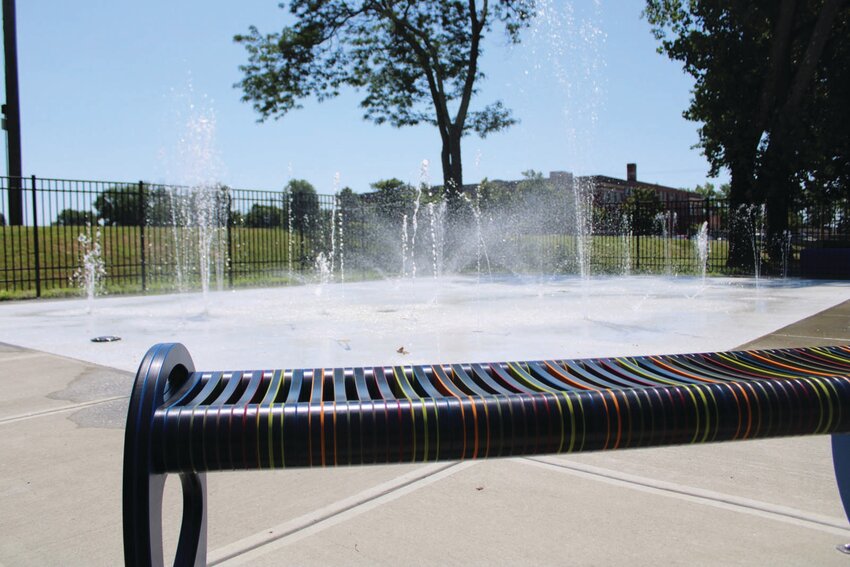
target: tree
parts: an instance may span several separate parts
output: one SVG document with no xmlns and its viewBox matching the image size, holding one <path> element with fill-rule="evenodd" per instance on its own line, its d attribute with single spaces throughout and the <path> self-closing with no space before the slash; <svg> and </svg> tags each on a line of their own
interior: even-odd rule
<svg viewBox="0 0 850 567">
<path fill-rule="evenodd" d="M 288 182 L 285 189 L 290 195 L 292 209 L 291 213 L 292 217 L 292 229 L 301 232 L 308 232 L 315 226 L 318 221 L 320 210 L 318 196 L 314 187 L 308 181 L 301 179 L 293 179 Z"/>
<path fill-rule="evenodd" d="M 789 207 L 815 186 L 845 184 L 850 176 L 850 110 L 846 103 L 850 94 L 850 8 L 846 0 L 786 0 L 766 2 L 691 0 L 647 0 L 645 14 L 661 44 L 659 51 L 684 64 L 684 69 L 696 79 L 691 104 L 683 116 L 700 123 L 700 144 L 711 165 L 712 175 L 727 167 L 731 174 L 730 203 L 733 208 L 749 203 L 766 203 L 771 243 L 787 228 Z M 751 261 L 751 251 L 732 237 L 729 262 L 734 266 Z"/>
<path fill-rule="evenodd" d="M 471 130 L 483 137 L 516 123 L 509 110 L 497 101 L 478 111 L 470 110 L 471 100 L 478 90 L 476 86 L 484 76 L 480 69 L 481 43 L 496 22 L 501 23 L 509 40 L 517 44 L 522 29 L 527 26 L 534 13 L 534 0 L 461 1 L 457 0 L 402 1 L 394 0 L 290 0 L 288 9 L 297 21 L 293 26 L 284 27 L 281 32 L 263 35 L 252 25 L 247 35 L 238 35 L 233 39 L 246 47 L 249 63 L 239 67 L 245 77 L 236 85 L 243 90 L 243 101 L 252 103 L 262 121 L 270 117 L 278 118 L 300 106 L 300 100 L 314 95 L 320 101 L 338 95 L 342 87 L 365 89 L 366 95 L 361 102 L 365 118 L 379 124 L 387 122 L 396 127 L 428 123 L 437 127 L 441 138 L 443 180 L 450 199 L 456 200 L 463 183 L 460 139 Z"/>
<path fill-rule="evenodd" d="M 519 194 L 516 190 L 516 182 L 508 182 L 500 180 L 491 180 L 485 178 L 480 181 L 476 189 L 478 204 L 482 209 L 497 210 L 504 210 L 516 204 L 519 199 Z"/>
<path fill-rule="evenodd" d="M 0 227 L 2 227 L 6 226 L 6 221 L 5 217 L 1 212 L 0 215 Z"/>
<path fill-rule="evenodd" d="M 244 217 L 243 222 L 243 226 L 254 228 L 274 228 L 284 226 L 284 210 L 280 207 L 255 203 Z"/>
<path fill-rule="evenodd" d="M 231 210 L 229 214 L 229 222 L 230 226 L 245 226 L 245 215 L 243 215 L 241 211 L 235 210 Z"/>
<path fill-rule="evenodd" d="M 338 207 L 347 213 L 351 213 L 360 206 L 360 196 L 353 191 L 350 187 L 345 187 L 337 194 L 338 203 Z"/>
<path fill-rule="evenodd" d="M 719 188 L 716 188 L 714 184 L 710 182 L 706 182 L 705 184 L 696 186 L 694 190 L 695 193 L 705 198 L 713 198 L 728 199 L 731 188 L 730 183 L 722 183 Z"/>
<path fill-rule="evenodd" d="M 654 190 L 642 187 L 637 187 L 627 197 L 624 202 L 624 210 L 631 221 L 631 230 L 634 235 L 647 235 L 656 234 L 656 228 L 658 214 L 662 212 L 663 208 L 660 200 L 657 194 Z"/>
<path fill-rule="evenodd" d="M 53 224 L 56 226 L 87 226 L 95 224 L 96 221 L 95 216 L 91 211 L 79 210 L 78 210 L 68 208 L 61 210 Z"/>
<path fill-rule="evenodd" d="M 334 222 L 339 222 L 345 234 L 351 235 L 352 228 L 355 227 L 362 232 L 364 217 L 360 196 L 353 191 L 350 187 L 344 187 L 337 195 L 337 211 L 338 219 Z"/>
<path fill-rule="evenodd" d="M 519 181 L 507 181 L 483 179 L 478 185 L 475 191 L 480 194 L 480 204 L 482 209 L 503 210 L 514 209 L 523 203 L 536 198 L 554 193 L 557 189 L 543 176 L 543 172 L 530 169 L 521 172 L 523 179 Z M 473 194 L 468 196 L 472 198 Z"/>
<path fill-rule="evenodd" d="M 102 219 L 106 226 L 139 226 L 143 223 L 153 226 L 169 226 L 192 220 L 181 216 L 185 214 L 179 210 L 181 207 L 194 208 L 195 195 L 192 191 L 182 188 L 144 184 L 115 185 L 107 188 L 96 197 L 94 204 L 97 218 Z M 222 199 L 226 194 L 227 188 L 221 185 L 215 199 Z"/>
<path fill-rule="evenodd" d="M 103 220 L 105 226 L 139 226 L 144 219 L 138 186 L 134 184 L 128 185 L 117 185 L 109 187 L 99 194 L 93 203 L 97 213 L 97 217 Z"/>
<path fill-rule="evenodd" d="M 375 190 L 375 194 L 374 201 L 381 216 L 395 224 L 401 222 L 404 214 L 411 214 L 416 194 L 416 191 L 414 187 L 396 178 L 391 178 L 371 183 L 370 187 Z"/>
<path fill-rule="evenodd" d="M 107 226 L 139 226 L 145 224 L 152 226 L 168 226 L 206 222 L 219 226 L 224 226 L 229 204 L 229 188 L 223 184 L 212 187 L 186 187 L 143 184 L 114 185 L 107 188 L 98 195 L 93 204 L 99 219 Z M 198 215 L 199 211 L 210 218 L 201 219 Z"/>
<path fill-rule="evenodd" d="M 517 184 L 517 191 L 522 194 L 541 194 L 552 188 L 545 178 L 542 172 L 531 169 L 522 172 L 523 179 Z"/>
</svg>

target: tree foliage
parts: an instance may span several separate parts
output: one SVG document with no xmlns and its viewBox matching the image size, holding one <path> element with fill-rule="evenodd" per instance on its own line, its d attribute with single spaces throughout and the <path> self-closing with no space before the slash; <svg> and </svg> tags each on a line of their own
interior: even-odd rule
<svg viewBox="0 0 850 567">
<path fill-rule="evenodd" d="M 517 185 L 517 190 L 519 193 L 530 194 L 544 192 L 552 188 L 544 176 L 542 172 L 530 169 L 522 172 L 521 174 L 523 178 Z"/>
<path fill-rule="evenodd" d="M 396 223 L 400 222 L 405 214 L 412 214 L 413 205 L 416 195 L 416 191 L 414 187 L 396 178 L 390 178 L 369 184 L 375 192 L 373 198 L 379 214 L 386 219 Z"/>
<path fill-rule="evenodd" d="M 474 111 L 470 105 L 484 75 L 480 69 L 481 41 L 499 23 L 510 41 L 516 42 L 534 14 L 534 0 L 427 0 L 291 0 L 287 5 L 296 22 L 276 33 L 263 34 L 253 25 L 247 34 L 235 36 L 235 41 L 244 45 L 248 53 L 248 63 L 240 67 L 245 77 L 236 85 L 243 90 L 243 101 L 251 102 L 261 119 L 278 118 L 299 107 L 303 98 L 314 97 L 321 101 L 338 95 L 345 86 L 366 91 L 361 103 L 365 119 L 398 127 L 427 123 L 437 127 L 441 137 L 444 184 L 454 196 L 462 186 L 461 137 L 472 130 L 482 137 L 516 123 L 510 112 L 498 101 Z"/>
<path fill-rule="evenodd" d="M 94 213 L 90 211 L 65 208 L 59 212 L 56 219 L 53 223 L 54 226 L 89 226 L 95 224 L 96 220 Z"/>
<path fill-rule="evenodd" d="M 357 209 L 360 205 L 360 196 L 353 191 L 350 187 L 344 187 L 338 194 L 338 207 L 344 211 L 349 212 Z"/>
<path fill-rule="evenodd" d="M 320 210 L 318 195 L 313 185 L 307 181 L 302 179 L 292 179 L 286 184 L 285 191 L 289 192 L 292 211 L 292 229 L 296 231 L 309 231 L 312 227 L 316 226 L 319 220 Z"/>
<path fill-rule="evenodd" d="M 242 219 L 242 224 L 247 227 L 254 228 L 275 228 L 285 226 L 285 213 L 283 208 L 277 206 L 255 203 Z"/>
<path fill-rule="evenodd" d="M 522 179 L 518 181 L 507 181 L 483 179 L 476 190 L 480 197 L 481 207 L 485 209 L 503 209 L 514 208 L 523 202 L 533 200 L 543 195 L 551 193 L 557 189 L 544 177 L 543 173 L 529 168 L 521 173 Z M 474 196 L 470 194 L 470 199 Z"/>
<path fill-rule="evenodd" d="M 221 225 L 226 222 L 225 218 L 229 205 L 229 188 L 224 185 L 218 185 L 213 188 L 192 188 L 158 185 L 150 185 L 145 183 L 141 185 L 135 184 L 126 184 L 109 186 L 96 197 L 93 204 L 97 217 L 107 226 L 140 226 L 144 224 L 152 226 L 166 226 L 194 224 L 200 221 L 193 212 L 198 212 L 199 208 L 212 206 L 212 216 L 206 221 Z M 203 205 L 198 201 L 206 201 Z"/>
<path fill-rule="evenodd" d="M 817 192 L 845 197 L 850 176 L 850 44 L 850 6 L 846 0 L 786 0 L 766 2 L 695 0 L 647 0 L 645 14 L 660 44 L 659 51 L 680 62 L 695 81 L 691 103 L 683 116 L 699 123 L 700 144 L 715 175 L 724 167 L 731 173 L 730 199 L 733 207 L 745 203 L 767 203 L 769 231 L 775 236 L 786 229 L 789 208 Z M 729 254 L 732 263 L 750 253 L 743 250 Z"/>
<path fill-rule="evenodd" d="M 657 233 L 657 215 L 663 211 L 662 204 L 656 192 L 650 188 L 640 187 L 636 187 L 625 199 L 623 208 L 629 219 L 631 230 L 634 235 L 651 235 Z"/>
<path fill-rule="evenodd" d="M 137 185 L 131 184 L 129 185 L 116 185 L 107 188 L 96 197 L 94 204 L 98 217 L 107 226 L 139 226 L 145 219 L 145 211 L 142 205 L 141 194 Z"/>
<path fill-rule="evenodd" d="M 695 193 L 705 198 L 717 198 L 728 199 L 731 188 L 730 183 L 724 183 L 717 187 L 712 182 L 707 182 L 701 185 L 697 185 L 694 190 Z"/>
</svg>

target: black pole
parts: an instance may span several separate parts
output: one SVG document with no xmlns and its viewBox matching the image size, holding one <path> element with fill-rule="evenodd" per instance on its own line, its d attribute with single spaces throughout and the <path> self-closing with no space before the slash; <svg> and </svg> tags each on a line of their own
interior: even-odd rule
<svg viewBox="0 0 850 567">
<path fill-rule="evenodd" d="M 138 188 L 139 214 L 140 254 L 141 286 L 143 292 L 147 290 L 146 281 L 146 236 L 145 232 L 147 211 L 146 213 L 145 187 L 143 181 L 138 181 Z"/>
<path fill-rule="evenodd" d="M 232 289 L 234 285 L 233 262 L 234 264 L 232 240 L 232 226 L 233 222 L 232 207 L 232 198 L 228 189 L 225 194 L 227 203 L 226 218 L 227 259 L 228 277 L 228 283 L 230 288 Z"/>
<path fill-rule="evenodd" d="M 641 203 L 638 200 L 635 204 L 634 215 L 632 219 L 633 233 L 636 242 L 636 246 L 634 262 L 634 267 L 636 272 L 640 269 L 641 253 L 641 235 L 643 227 L 642 214 L 640 210 Z M 634 229 L 635 225 L 635 217 L 642 220 L 637 225 L 637 230 Z"/>
<path fill-rule="evenodd" d="M 33 225 L 34 259 L 34 263 L 36 283 L 36 298 L 41 297 L 41 279 L 40 258 L 39 235 L 38 212 L 37 202 L 36 175 L 31 175 L 31 191 L 32 203 Z"/>
<path fill-rule="evenodd" d="M 9 184 L 8 204 L 9 208 L 9 225 L 19 226 L 23 224 L 22 168 L 20 119 L 18 77 L 15 5 L 15 0 L 2 0 L 4 46 L 5 68 L 5 79 L 6 101 L 2 108 L 4 116 L 4 128 L 7 132 L 7 157 Z"/>
</svg>

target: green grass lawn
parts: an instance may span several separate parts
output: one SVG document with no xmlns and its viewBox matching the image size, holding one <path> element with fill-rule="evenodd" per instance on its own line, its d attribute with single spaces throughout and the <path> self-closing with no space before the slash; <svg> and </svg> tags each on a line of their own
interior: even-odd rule
<svg viewBox="0 0 850 567">
<path fill-rule="evenodd" d="M 200 288 L 199 262 L 197 249 L 182 243 L 198 240 L 197 228 L 144 227 L 144 271 L 140 227 L 99 227 L 101 254 L 107 275 L 99 292 L 108 294 L 141 293 L 144 273 L 144 292 L 160 293 Z M 232 227 L 229 236 L 223 228 L 210 234 L 212 257 L 222 259 L 223 271 L 210 277 L 213 282 L 219 277 L 225 287 L 298 284 L 315 275 L 314 259 L 317 251 L 328 247 L 329 243 L 299 237 L 281 229 Z M 585 243 L 590 258 L 590 273 L 596 274 L 643 273 L 698 274 L 700 270 L 697 253 L 692 240 L 646 236 L 630 238 L 596 235 Z M 506 238 L 484 250 L 489 268 L 493 273 L 578 273 L 579 239 L 569 235 L 522 235 Z M 79 237 L 96 238 L 89 227 L 50 227 L 41 227 L 38 232 L 38 272 L 43 297 L 75 296 L 82 293 L 74 278 L 86 248 Z M 0 299 L 35 297 L 36 237 L 33 227 L 0 227 Z M 401 271 L 381 265 L 394 261 L 386 248 L 374 239 L 349 234 L 346 243 L 346 280 L 372 279 Z M 729 244 L 725 241 L 710 241 L 708 274 L 729 273 L 724 266 Z M 473 260 L 465 265 L 451 268 L 463 272 L 477 271 L 477 259 Z"/>
</svg>

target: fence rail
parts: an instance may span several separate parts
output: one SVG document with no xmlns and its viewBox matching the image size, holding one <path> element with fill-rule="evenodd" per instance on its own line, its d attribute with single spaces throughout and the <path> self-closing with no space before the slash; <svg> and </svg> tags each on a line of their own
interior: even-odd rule
<svg viewBox="0 0 850 567">
<path fill-rule="evenodd" d="M 476 194 L 465 200 L 468 209 L 460 212 L 449 230 L 447 206 L 427 188 L 417 192 L 321 195 L 308 191 L 277 192 L 216 187 L 196 188 L 147 183 L 0 177 L 0 299 L 74 294 L 85 285 L 100 285 L 109 293 L 187 290 L 209 285 L 217 288 L 392 276 L 422 277 L 450 273 L 612 273 L 723 274 L 760 273 L 767 248 L 763 210 L 755 206 L 732 211 L 723 199 L 636 203 L 595 203 L 580 211 L 571 192 L 515 196 L 510 204 L 490 202 Z M 834 246 L 850 247 L 850 212 L 846 204 L 807 208 L 789 216 L 789 230 L 777 247 L 784 251 L 781 266 L 772 265 L 775 274 L 798 275 L 803 250 Z M 736 225 L 745 234 L 753 259 L 752 268 L 729 268 L 730 236 Z M 21 188 L 23 224 L 11 226 L 10 195 Z"/>
</svg>

